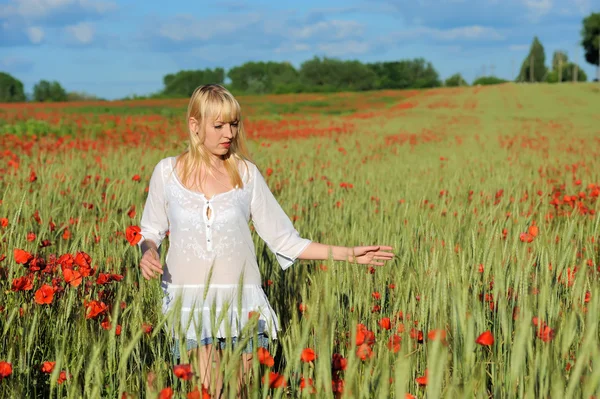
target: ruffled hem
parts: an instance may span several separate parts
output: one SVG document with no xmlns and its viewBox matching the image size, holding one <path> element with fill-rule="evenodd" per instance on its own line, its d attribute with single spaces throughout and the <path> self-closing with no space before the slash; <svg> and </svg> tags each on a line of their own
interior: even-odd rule
<svg viewBox="0 0 600 399">
<path fill-rule="evenodd" d="M 164 294 L 162 310 L 165 315 L 173 309 L 179 309 L 180 313 L 171 312 L 173 325 L 172 333 L 175 338 L 179 338 L 180 332 L 184 332 L 187 339 L 202 340 L 208 338 L 214 338 L 238 337 L 249 321 L 251 312 L 257 312 L 259 316 L 258 329 L 263 331 L 270 339 L 276 339 L 277 333 L 280 329 L 277 317 L 260 285 L 242 285 L 234 284 L 228 285 L 212 284 L 208 287 L 204 285 L 173 285 L 163 281 L 161 284 Z M 180 322 L 181 329 L 175 328 L 178 321 Z M 181 308 L 178 307 L 178 298 L 181 298 Z"/>
</svg>

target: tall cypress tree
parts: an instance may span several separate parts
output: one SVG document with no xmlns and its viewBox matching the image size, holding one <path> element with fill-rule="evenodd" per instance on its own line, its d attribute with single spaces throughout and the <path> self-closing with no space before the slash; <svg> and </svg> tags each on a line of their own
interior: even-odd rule
<svg viewBox="0 0 600 399">
<path fill-rule="evenodd" d="M 528 56 L 524 59 L 517 81 L 524 82 L 541 82 L 545 80 L 547 72 L 547 68 L 545 64 L 545 52 L 543 47 L 537 36 L 535 36 L 532 43 Z"/>
</svg>

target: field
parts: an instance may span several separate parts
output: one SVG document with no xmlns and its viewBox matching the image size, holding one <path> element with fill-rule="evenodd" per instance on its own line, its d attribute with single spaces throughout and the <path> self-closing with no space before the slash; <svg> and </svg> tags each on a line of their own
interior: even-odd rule
<svg viewBox="0 0 600 399">
<path fill-rule="evenodd" d="M 599 253 L 600 139 L 600 89 L 595 84 L 509 85 L 414 91 L 240 97 L 254 161 L 302 237 L 333 245 L 392 245 L 396 258 L 381 268 L 335 262 L 300 262 L 283 272 L 258 236 L 254 235 L 265 291 L 282 324 L 281 338 L 268 348 L 275 361 L 271 368 L 255 359 L 256 378 L 251 386 L 254 397 L 299 397 L 416 398 L 459 397 L 495 398 L 590 397 L 600 395 L 600 257 Z M 145 281 L 139 271 L 140 250 L 130 244 L 131 227 L 139 224 L 151 172 L 159 160 L 185 150 L 185 100 L 109 103 L 0 105 L 0 398 L 135 398 L 202 397 L 197 390 L 197 370 L 182 375 L 169 355 L 168 320 L 162 316 L 159 280 Z M 226 352 L 222 370 L 230 376 L 236 369 L 236 353 Z M 317 357 L 308 360 L 306 348 L 312 349 Z"/>
</svg>

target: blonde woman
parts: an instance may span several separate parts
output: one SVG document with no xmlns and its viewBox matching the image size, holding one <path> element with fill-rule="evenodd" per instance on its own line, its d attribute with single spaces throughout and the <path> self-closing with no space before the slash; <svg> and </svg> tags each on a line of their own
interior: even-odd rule
<svg viewBox="0 0 600 399">
<path fill-rule="evenodd" d="M 261 279 L 249 225 L 251 219 L 257 233 L 274 253 L 282 269 L 288 269 L 297 259 L 325 260 L 332 256 L 334 260 L 363 264 L 382 265 L 394 256 L 389 246 L 372 246 L 348 247 L 324 245 L 301 237 L 270 191 L 257 166 L 250 161 L 242 122 L 240 105 L 230 92 L 220 85 L 212 84 L 198 87 L 191 96 L 187 112 L 189 148 L 181 155 L 162 159 L 154 168 L 150 181 L 148 195 L 141 219 L 141 273 L 146 280 L 162 275 L 162 287 L 164 292 L 163 311 L 178 309 L 183 327 L 192 324 L 185 333 L 189 357 L 197 359 L 202 385 L 219 398 L 223 387 L 222 376 L 212 374 L 212 365 L 218 367 L 227 337 L 235 346 L 244 327 L 252 317 L 258 318 L 258 332 L 242 351 L 238 390 L 242 385 L 252 364 L 253 343 L 266 347 L 270 339 L 276 339 L 279 328 L 279 322 L 261 286 Z M 160 261 L 158 249 L 169 230 L 169 247 L 164 268 Z M 211 308 L 225 317 L 218 326 L 211 317 Z M 176 297 L 181 299 L 180 306 L 175 307 Z"/>
</svg>

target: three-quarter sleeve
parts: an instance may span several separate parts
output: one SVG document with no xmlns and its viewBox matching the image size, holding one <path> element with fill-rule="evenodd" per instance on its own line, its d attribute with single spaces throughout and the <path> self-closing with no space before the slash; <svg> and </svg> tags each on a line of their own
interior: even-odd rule
<svg viewBox="0 0 600 399">
<path fill-rule="evenodd" d="M 159 162 L 154 169 L 150 179 L 147 199 L 144 207 L 140 224 L 142 239 L 137 243 L 140 248 L 142 243 L 146 239 L 152 240 L 159 248 L 169 228 L 169 223 L 166 208 L 167 207 L 165 194 L 164 183 L 163 162 Z"/>
<path fill-rule="evenodd" d="M 257 233 L 265 242 L 269 248 L 276 256 L 276 258 L 283 270 L 289 268 L 303 251 L 312 241 L 301 237 L 284 211 L 276 200 L 258 169 L 253 164 L 253 185 L 250 209 L 252 220 Z"/>
</svg>

